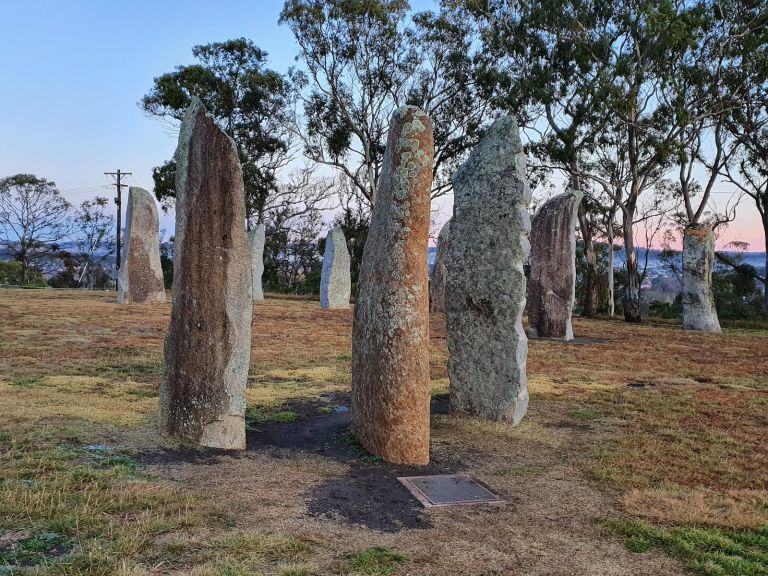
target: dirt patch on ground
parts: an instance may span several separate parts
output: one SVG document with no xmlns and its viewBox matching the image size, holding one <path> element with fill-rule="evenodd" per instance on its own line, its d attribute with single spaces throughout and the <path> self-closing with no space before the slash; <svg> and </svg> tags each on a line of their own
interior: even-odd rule
<svg viewBox="0 0 768 576">
<path fill-rule="evenodd" d="M 428 467 L 402 467 L 369 461 L 353 447 L 308 439 L 309 431 L 346 430 L 341 416 L 321 415 L 301 421 L 264 427 L 264 437 L 240 455 L 225 455 L 195 462 L 170 461 L 148 467 L 150 471 L 202 492 L 207 499 L 219 502 L 234 526 L 241 530 L 270 530 L 321 537 L 328 562 L 352 551 L 378 546 L 389 547 L 405 555 L 409 560 L 400 573 L 424 576 L 490 576 L 516 574 L 547 576 L 603 575 L 630 576 L 684 575 L 678 563 L 657 551 L 638 556 L 628 551 L 612 531 L 603 527 L 603 520 L 622 516 L 617 502 L 609 495 L 600 492 L 585 479 L 578 465 L 579 453 L 588 453 L 600 440 L 598 432 L 553 426 L 560 421 L 547 405 L 534 406 L 529 419 L 544 422 L 542 427 L 527 425 L 521 429 L 491 426 L 447 415 L 433 416 L 432 461 Z M 424 509 L 396 480 L 397 476 L 463 472 L 479 479 L 505 500 L 495 505 Z M 490 441 L 489 429 L 506 429 L 507 439 L 500 445 Z M 280 430 L 292 430 L 292 441 L 280 439 Z"/>
<path fill-rule="evenodd" d="M 248 438 L 248 451 L 238 453 L 165 451 L 160 459 L 157 452 L 140 456 L 153 473 L 179 481 L 221 503 L 233 525 L 242 530 L 278 530 L 296 534 L 322 534 L 329 559 L 357 549 L 383 545 L 398 550 L 410 559 L 404 573 L 422 576 L 527 574 L 546 576 L 598 575 L 683 575 L 678 563 L 660 553 L 633 555 L 601 522 L 621 515 L 617 501 L 592 487 L 577 466 L 581 456 L 600 443 L 598 426 L 567 418 L 545 402 L 532 406 L 527 422 L 517 428 L 448 416 L 448 397 L 441 396 L 433 402 L 432 456 L 430 466 L 395 466 L 370 458 L 349 436 L 348 394 L 340 394 L 313 400 L 288 402 L 278 409 L 298 415 L 293 422 L 255 422 Z M 464 472 L 481 480 L 504 499 L 494 505 L 425 509 L 397 480 L 398 476 Z"/>
</svg>

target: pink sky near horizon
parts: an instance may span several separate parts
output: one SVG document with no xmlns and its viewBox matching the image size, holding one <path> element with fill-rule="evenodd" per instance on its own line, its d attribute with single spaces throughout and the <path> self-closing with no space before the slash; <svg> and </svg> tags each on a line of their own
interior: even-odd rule
<svg viewBox="0 0 768 576">
<path fill-rule="evenodd" d="M 729 243 L 736 241 L 747 242 L 749 246 L 747 252 L 765 252 L 765 240 L 760 215 L 751 199 L 747 199 L 737 207 L 735 220 L 727 225 L 721 226 L 716 233 L 716 250 L 726 250 Z M 452 212 L 452 194 L 433 201 L 433 209 L 435 213 L 436 229 L 432 231 L 435 237 L 444 223 L 448 220 Z M 664 242 L 662 230 L 654 240 L 652 247 L 659 250 Z M 645 245 L 644 233 L 641 229 L 636 232 L 636 245 L 640 247 Z M 678 238 L 677 242 L 672 244 L 672 248 L 681 249 L 682 241 Z M 430 246 L 435 245 L 435 239 L 431 237 Z"/>
</svg>

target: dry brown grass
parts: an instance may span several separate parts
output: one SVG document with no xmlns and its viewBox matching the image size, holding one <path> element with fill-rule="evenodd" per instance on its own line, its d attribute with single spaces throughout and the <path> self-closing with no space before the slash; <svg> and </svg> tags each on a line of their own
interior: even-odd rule
<svg viewBox="0 0 768 576">
<path fill-rule="evenodd" d="M 727 527 L 739 529 L 753 529 L 768 524 L 768 492 L 764 490 L 730 490 L 723 492 L 700 488 L 684 489 L 678 486 L 673 488 L 632 489 L 623 496 L 624 507 L 630 514 L 665 525 L 685 524 L 703 526 Z"/>
<path fill-rule="evenodd" d="M 102 442 L 129 451 L 162 449 L 169 443 L 153 433 L 156 393 L 162 373 L 162 347 L 170 305 L 117 306 L 111 293 L 0 290 L 0 401 L 5 415 L 0 427 L 0 454 L 6 502 L 28 489 L 8 479 L 53 482 L 47 495 L 6 511 L 1 529 L 27 530 L 43 526 L 45 511 L 63 513 L 51 503 L 75 489 L 74 500 L 61 500 L 85 518 L 98 513 L 76 497 L 80 475 L 66 475 L 69 461 L 88 479 L 88 498 L 116 497 L 123 511 L 100 518 L 105 531 L 75 532 L 95 557 L 116 556 L 102 573 L 147 574 L 160 572 L 210 574 L 351 574 L 345 555 L 378 546 L 396 549 L 408 558 L 400 572 L 415 574 L 677 574 L 680 565 L 657 554 L 635 557 L 598 525 L 601 520 L 627 515 L 668 525 L 691 524 L 748 529 L 766 522 L 768 447 L 768 331 L 728 330 L 721 336 L 685 333 L 669 324 L 631 326 L 615 320 L 574 321 L 581 343 L 531 342 L 529 360 L 530 412 L 519 427 L 446 416 L 433 417 L 432 456 L 433 462 L 480 477 L 508 499 L 502 507 L 429 511 L 430 529 L 385 533 L 308 513 L 307 495 L 329 482 L 344 480 L 350 465 L 317 455 L 252 453 L 206 465 L 184 462 L 150 467 L 148 478 L 118 467 L 102 479 L 89 477 L 94 463 L 66 447 Z M 254 307 L 252 360 L 247 397 L 250 406 L 274 410 L 287 401 L 349 391 L 351 312 L 321 310 L 314 301 L 270 299 Z M 443 318 L 435 315 L 431 332 L 433 393 L 445 393 L 448 386 Z M 251 538 L 242 555 L 233 552 L 228 539 Z"/>
</svg>

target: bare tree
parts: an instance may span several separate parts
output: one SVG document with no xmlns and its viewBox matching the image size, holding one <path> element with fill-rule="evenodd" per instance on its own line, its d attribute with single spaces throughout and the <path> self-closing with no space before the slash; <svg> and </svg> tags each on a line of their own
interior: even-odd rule
<svg viewBox="0 0 768 576">
<path fill-rule="evenodd" d="M 80 206 L 75 215 L 74 222 L 77 232 L 78 257 L 81 269 L 77 282 L 81 286 L 86 278 L 89 288 L 93 289 L 97 271 L 108 256 L 115 252 L 114 221 L 114 216 L 106 212 L 109 205 L 107 198 L 97 197 L 92 200 L 86 200 Z"/>
<path fill-rule="evenodd" d="M 68 215 L 71 205 L 63 198 L 53 182 L 28 174 L 20 174 L 0 180 L 0 237 L 3 241 L 5 250 L 17 261 L 21 264 L 23 284 L 29 283 L 31 269 L 40 270 L 45 259 L 55 253 L 58 248 L 58 243 L 66 237 L 69 231 Z"/>
<path fill-rule="evenodd" d="M 305 216 L 336 208 L 338 205 L 337 184 L 332 178 L 318 178 L 314 167 L 306 166 L 289 174 L 285 180 L 278 183 L 277 188 L 269 197 L 256 215 L 259 222 L 269 223 L 268 228 L 271 234 L 280 231 L 286 232 L 294 230 L 303 225 L 302 220 Z"/>
<path fill-rule="evenodd" d="M 303 144 L 305 155 L 315 163 L 332 167 L 346 177 L 358 202 L 365 206 L 373 206 L 382 168 L 388 126 L 393 112 L 402 105 L 411 104 L 421 107 L 433 121 L 435 143 L 433 197 L 441 196 L 450 190 L 449 176 L 464 154 L 479 140 L 487 106 L 476 94 L 471 55 L 473 50 L 468 22 L 452 18 L 451 13 L 421 13 L 411 17 L 409 4 L 404 0 L 376 0 L 352 3 L 341 0 L 287 0 L 279 21 L 290 27 L 299 46 L 303 68 L 290 72 L 299 97 L 292 130 Z"/>
</svg>

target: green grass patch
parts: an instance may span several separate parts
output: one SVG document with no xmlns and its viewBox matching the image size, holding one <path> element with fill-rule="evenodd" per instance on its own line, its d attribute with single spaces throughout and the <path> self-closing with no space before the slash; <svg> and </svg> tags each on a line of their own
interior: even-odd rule
<svg viewBox="0 0 768 576">
<path fill-rule="evenodd" d="M 580 420 L 586 420 L 590 421 L 595 420 L 599 418 L 599 414 L 593 409 L 588 407 L 580 407 L 582 408 L 575 409 L 569 412 L 569 414 L 572 418 Z"/>
<path fill-rule="evenodd" d="M 169 483 L 160 483 L 140 473 L 136 464 L 126 456 L 105 451 L 91 451 L 66 445 L 34 449 L 22 443 L 9 445 L 0 456 L 0 469 L 4 470 L 0 485 L 0 524 L 6 532 L 31 535 L 0 549 L 0 562 L 12 566 L 48 566 L 46 573 L 62 573 L 115 574 L 123 558 L 142 555 L 156 535 L 205 521 L 194 500 Z M 141 518 L 127 523 L 125 518 Z M 86 572 L 77 572 L 82 567 L 88 567 Z"/>
<path fill-rule="evenodd" d="M 388 576 L 394 574 L 397 570 L 399 565 L 405 561 L 405 557 L 387 548 L 375 547 L 360 552 L 348 555 L 346 559 L 346 567 L 356 574 L 375 576 Z"/>
<path fill-rule="evenodd" d="M 374 464 L 382 462 L 382 458 L 374 455 L 367 451 L 358 440 L 351 432 L 347 431 L 338 433 L 334 438 L 334 443 L 339 446 L 345 447 L 354 453 L 363 462 L 369 464 Z"/>
<path fill-rule="evenodd" d="M 297 413 L 289 410 L 266 410 L 263 408 L 257 406 L 253 406 L 247 408 L 247 418 L 252 422 L 257 424 L 270 423 L 286 423 L 298 420 L 301 416 Z"/>
<path fill-rule="evenodd" d="M 693 573 L 702 576 L 768 576 L 768 526 L 755 530 L 742 531 L 684 526 L 670 529 L 658 528 L 639 521 L 619 521 L 611 524 L 625 539 L 625 545 L 631 552 L 644 553 L 655 547 L 662 548 L 670 554 L 684 562 Z"/>
<path fill-rule="evenodd" d="M 42 563 L 67 553 L 71 548 L 71 543 L 59 533 L 53 532 L 44 532 L 20 540 L 12 545 L 0 550 L 0 564 L 13 565 L 34 565 Z"/>
<path fill-rule="evenodd" d="M 42 378 L 36 377 L 23 377 L 19 378 L 16 378 L 10 381 L 11 385 L 23 388 L 31 388 L 38 385 L 42 382 Z"/>
</svg>

